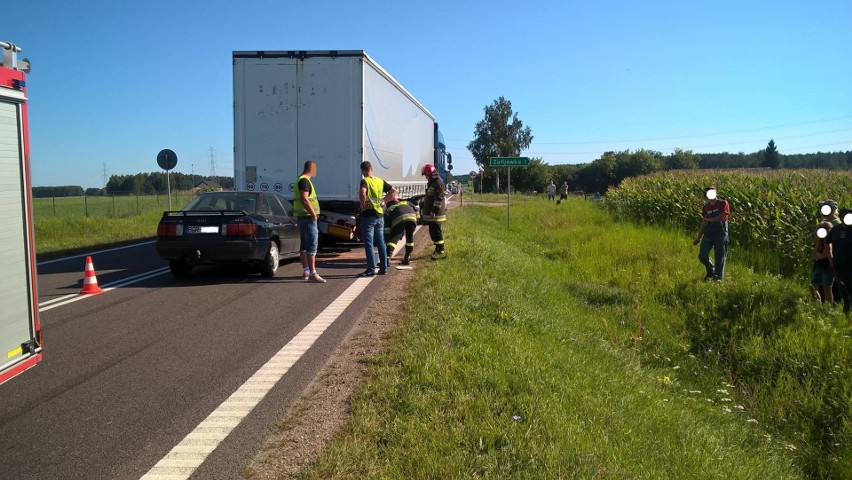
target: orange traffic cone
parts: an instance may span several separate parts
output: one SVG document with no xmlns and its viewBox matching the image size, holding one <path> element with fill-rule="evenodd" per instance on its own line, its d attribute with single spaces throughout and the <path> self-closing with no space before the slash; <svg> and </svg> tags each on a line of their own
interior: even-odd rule
<svg viewBox="0 0 852 480">
<path fill-rule="evenodd" d="M 91 257 L 87 255 L 85 266 L 83 282 L 83 287 L 79 294 L 98 294 L 103 293 L 103 291 L 98 285 L 98 284 Z"/>
</svg>

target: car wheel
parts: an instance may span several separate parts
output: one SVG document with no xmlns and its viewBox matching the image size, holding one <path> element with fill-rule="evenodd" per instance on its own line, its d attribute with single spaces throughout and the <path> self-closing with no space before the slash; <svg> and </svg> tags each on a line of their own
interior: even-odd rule
<svg viewBox="0 0 852 480">
<path fill-rule="evenodd" d="M 193 268 L 193 265 L 177 260 L 170 260 L 169 265 L 171 273 L 176 277 L 180 278 L 184 278 L 189 277 Z"/>
<path fill-rule="evenodd" d="M 279 251 L 276 242 L 270 241 L 270 246 L 261 266 L 261 274 L 265 277 L 273 277 L 278 269 L 279 263 Z"/>
</svg>

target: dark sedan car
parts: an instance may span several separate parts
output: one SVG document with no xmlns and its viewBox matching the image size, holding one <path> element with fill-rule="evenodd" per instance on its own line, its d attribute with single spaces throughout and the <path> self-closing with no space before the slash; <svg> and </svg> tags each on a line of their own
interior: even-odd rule
<svg viewBox="0 0 852 480">
<path fill-rule="evenodd" d="M 157 230 L 156 248 L 160 256 L 169 261 L 171 272 L 178 277 L 189 276 L 195 264 L 244 264 L 257 266 L 262 275 L 269 277 L 274 276 L 282 256 L 299 256 L 299 230 L 296 220 L 292 215 L 292 204 L 286 199 L 277 194 L 262 192 L 208 192 L 200 195 L 187 204 L 182 210 L 164 212 Z"/>
</svg>

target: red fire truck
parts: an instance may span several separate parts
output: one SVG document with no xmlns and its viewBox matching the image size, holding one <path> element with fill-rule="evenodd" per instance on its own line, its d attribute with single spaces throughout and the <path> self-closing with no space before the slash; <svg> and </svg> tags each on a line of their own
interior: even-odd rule
<svg viewBox="0 0 852 480">
<path fill-rule="evenodd" d="M 29 71 L 29 62 L 25 59 L 18 60 L 19 46 L 1 40 L 2 60 L 0 67 L 0 216 L 5 224 L 0 233 L 0 290 L 3 297 L 2 308 L 0 308 L 0 384 L 34 365 L 42 359 L 42 337 L 38 314 L 35 255 L 33 237 L 33 223 L 29 155 L 26 76 Z"/>
</svg>

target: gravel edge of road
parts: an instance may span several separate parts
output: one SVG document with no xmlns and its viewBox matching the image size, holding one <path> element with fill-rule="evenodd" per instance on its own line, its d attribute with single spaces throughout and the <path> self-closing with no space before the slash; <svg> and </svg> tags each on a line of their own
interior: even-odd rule
<svg viewBox="0 0 852 480">
<path fill-rule="evenodd" d="M 298 473 L 311 466 L 338 432 L 345 428 L 351 418 L 350 400 L 369 374 L 366 360 L 383 352 L 388 335 L 397 325 L 399 312 L 405 299 L 399 295 L 399 291 L 388 287 L 393 284 L 410 283 L 416 275 L 416 270 L 398 270 L 394 268 L 393 272 L 388 276 L 382 290 L 378 292 L 363 315 L 359 318 L 346 339 L 330 358 L 320 372 L 296 402 L 277 423 L 250 464 L 243 469 L 245 478 L 253 480 L 272 480 L 300 478 Z M 413 256 L 415 265 L 429 261 L 428 256 L 422 252 L 432 245 L 424 234 L 419 238 Z"/>
</svg>

